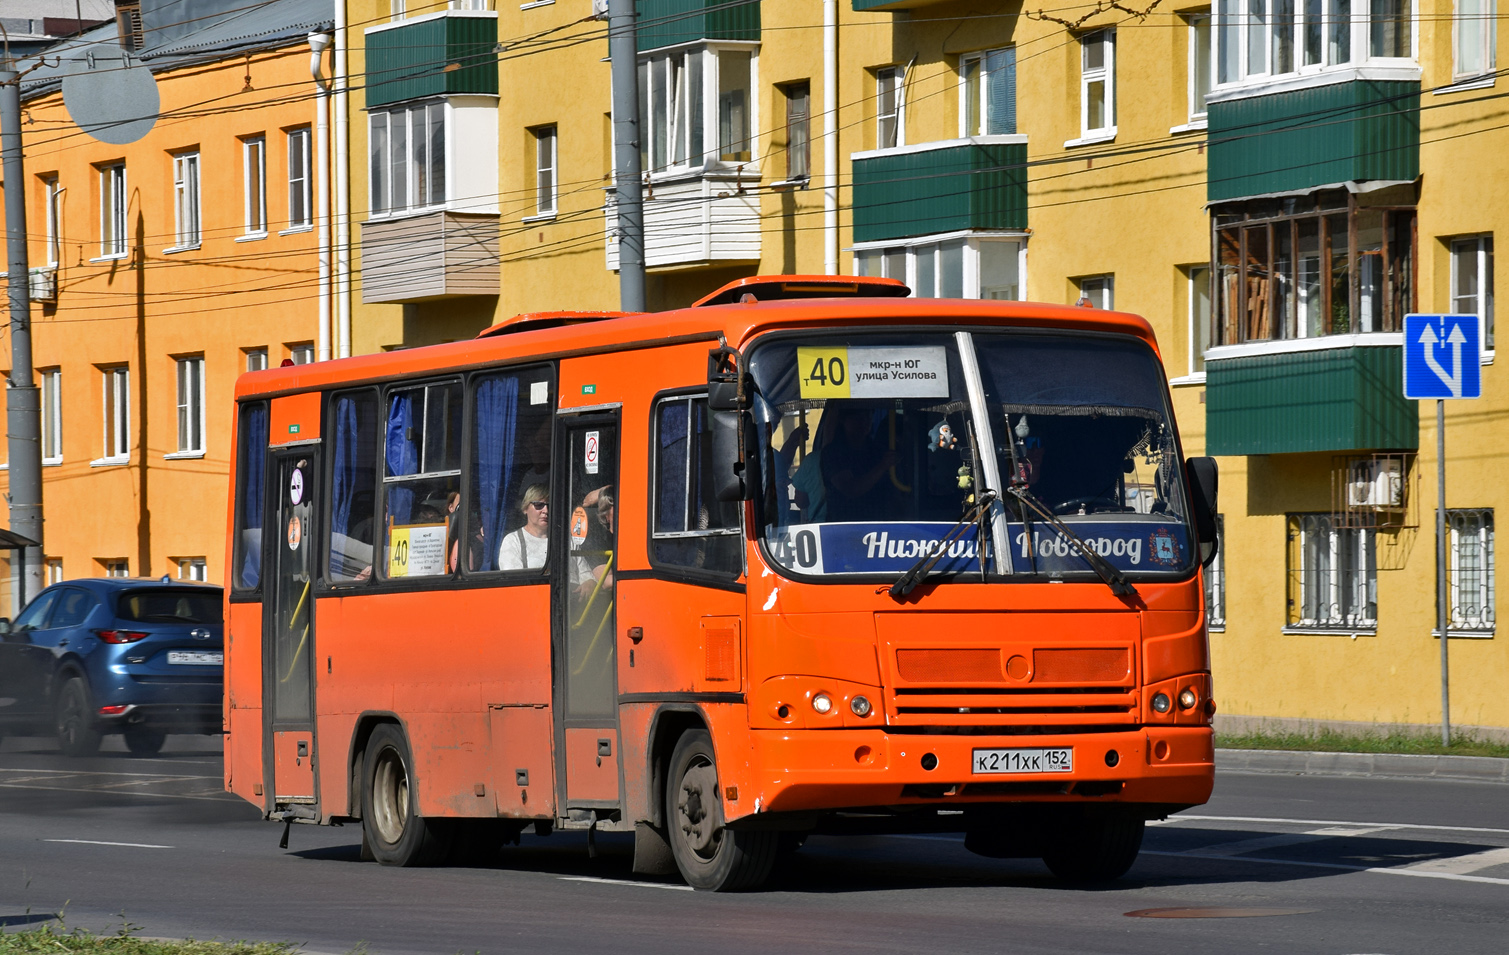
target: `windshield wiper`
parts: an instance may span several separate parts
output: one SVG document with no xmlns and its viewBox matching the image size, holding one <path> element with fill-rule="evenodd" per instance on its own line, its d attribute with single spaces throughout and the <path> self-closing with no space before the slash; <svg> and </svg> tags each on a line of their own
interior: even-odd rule
<svg viewBox="0 0 1509 955">
<path fill-rule="evenodd" d="M 1102 557 L 1095 549 L 1091 548 L 1074 529 L 1053 514 L 1049 508 L 1024 485 L 1014 484 L 1007 490 L 1022 503 L 1024 523 L 1031 524 L 1025 512 L 1029 508 L 1057 530 L 1061 535 L 1073 543 L 1087 562 L 1118 597 L 1139 597 L 1135 588 L 1116 567 Z"/>
<path fill-rule="evenodd" d="M 956 524 L 951 527 L 938 542 L 935 548 L 925 554 L 888 589 L 891 598 L 901 600 L 908 596 L 930 573 L 952 544 L 961 539 L 967 528 L 978 523 L 990 505 L 994 503 L 998 496 L 994 490 L 984 489 L 978 494 L 975 503 Z M 980 557 L 983 563 L 983 548 Z"/>
</svg>

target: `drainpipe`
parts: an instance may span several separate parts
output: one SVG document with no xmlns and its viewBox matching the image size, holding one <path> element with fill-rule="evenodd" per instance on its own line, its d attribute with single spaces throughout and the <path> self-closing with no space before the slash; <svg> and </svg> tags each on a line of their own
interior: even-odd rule
<svg viewBox="0 0 1509 955">
<path fill-rule="evenodd" d="M 826 274 L 837 275 L 839 255 L 838 178 L 839 172 L 838 141 L 838 15 L 837 0 L 823 0 L 823 89 L 824 127 L 822 136 L 824 157 L 824 266 Z"/>
<path fill-rule="evenodd" d="M 348 72 L 347 56 L 348 46 L 348 29 L 346 0 L 335 0 L 334 58 L 334 115 L 335 227 L 335 273 L 334 278 L 337 357 L 343 358 L 351 356 L 350 257 L 349 149 L 348 96 L 347 92 Z"/>
<path fill-rule="evenodd" d="M 330 82 L 323 74 L 323 55 L 331 40 L 328 34 L 312 33 L 307 36 L 311 52 L 310 71 L 319 91 L 316 97 L 316 180 L 318 272 L 318 328 L 317 361 L 325 361 L 331 359 L 331 265 L 330 242 L 329 145 L 329 108 Z"/>
</svg>

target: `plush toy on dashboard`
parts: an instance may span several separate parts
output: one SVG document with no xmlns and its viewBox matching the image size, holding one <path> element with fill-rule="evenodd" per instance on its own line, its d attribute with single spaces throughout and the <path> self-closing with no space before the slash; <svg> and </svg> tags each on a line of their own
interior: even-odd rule
<svg viewBox="0 0 1509 955">
<path fill-rule="evenodd" d="M 931 453 L 940 450 L 953 450 L 957 444 L 957 439 L 947 421 L 943 419 L 929 431 L 929 443 L 928 448 Z"/>
</svg>

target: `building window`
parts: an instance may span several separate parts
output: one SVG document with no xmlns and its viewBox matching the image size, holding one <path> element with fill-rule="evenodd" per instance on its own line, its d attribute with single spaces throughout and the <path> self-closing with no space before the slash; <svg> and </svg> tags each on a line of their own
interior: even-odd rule
<svg viewBox="0 0 1509 955">
<path fill-rule="evenodd" d="M 701 167 L 709 161 L 744 163 L 752 160 L 754 55 L 748 48 L 701 48 L 651 56 L 639 62 L 640 113 L 644 126 L 641 144 L 641 161 L 646 172 L 658 173 Z M 716 129 L 716 141 L 707 133 Z M 716 91 L 716 96 L 705 95 L 704 91 Z"/>
<path fill-rule="evenodd" d="M 1189 52 L 1188 69 L 1189 118 L 1191 123 L 1204 122 L 1208 116 L 1206 100 L 1212 85 L 1213 59 L 1211 45 L 1211 18 L 1208 13 L 1189 17 L 1188 48 Z"/>
<path fill-rule="evenodd" d="M 1495 629 L 1494 544 L 1494 521 L 1492 509 L 1477 509 L 1447 510 L 1448 541 L 1448 631 L 1491 632 Z"/>
<path fill-rule="evenodd" d="M 176 558 L 177 579 L 191 581 L 207 581 L 207 563 L 204 557 Z"/>
<path fill-rule="evenodd" d="M 288 204 L 288 228 L 292 229 L 309 227 L 312 221 L 310 129 L 305 128 L 287 131 Z"/>
<path fill-rule="evenodd" d="M 1209 349 L 1212 327 L 1210 276 L 1211 272 L 1207 265 L 1188 267 L 1188 312 L 1187 341 L 1189 345 L 1188 375 L 1203 375 L 1205 371 L 1204 353 Z"/>
<path fill-rule="evenodd" d="M 1020 237 L 971 237 L 940 240 L 936 238 L 915 240 L 906 245 L 861 248 L 855 251 L 856 275 L 895 278 L 906 283 L 918 298 L 968 298 L 1023 300 L 1025 293 L 1025 239 Z"/>
<path fill-rule="evenodd" d="M 371 208 L 373 216 L 391 215 L 443 206 L 446 201 L 446 103 L 431 102 L 370 113 L 369 161 Z"/>
<path fill-rule="evenodd" d="M 53 557 L 46 557 L 44 561 L 44 586 L 49 586 L 64 581 L 63 558 Z"/>
<path fill-rule="evenodd" d="M 893 148 L 905 144 L 903 70 L 898 67 L 885 67 L 876 71 L 877 85 L 876 103 L 877 115 L 877 149 Z"/>
<path fill-rule="evenodd" d="M 1369 56 L 1374 59 L 1407 59 L 1413 55 L 1412 23 L 1412 0 L 1371 0 L 1371 13 L 1369 17 Z"/>
<path fill-rule="evenodd" d="M 1338 528 L 1329 514 L 1294 514 L 1288 516 L 1288 623 L 1297 628 L 1353 631 L 1377 629 L 1377 573 L 1375 533 L 1371 528 Z"/>
<path fill-rule="evenodd" d="M 1412 0 L 1313 0 L 1217 0 L 1215 9 L 1216 83 L 1231 84 L 1243 81 L 1346 66 L 1362 60 L 1391 61 L 1414 59 Z M 1363 30 L 1355 34 L 1360 43 L 1354 50 L 1354 23 Z"/>
<path fill-rule="evenodd" d="M 1115 30 L 1101 30 L 1080 38 L 1081 56 L 1080 104 L 1081 108 L 1081 138 L 1114 136 L 1116 129 L 1115 67 Z"/>
<path fill-rule="evenodd" d="M 1361 206 L 1349 192 L 1336 190 L 1300 197 L 1233 204 L 1212 210 L 1216 234 L 1215 295 L 1217 345 L 1330 335 L 1399 331 L 1404 315 L 1414 308 L 1415 209 L 1404 205 Z M 1397 197 L 1412 202 L 1414 193 L 1406 186 Z M 1355 231 L 1355 246 L 1348 237 Z"/>
<path fill-rule="evenodd" d="M 130 439 L 130 410 L 129 369 L 125 367 L 102 368 L 103 402 L 103 422 L 104 436 L 102 457 L 98 463 L 123 463 L 129 459 Z"/>
<path fill-rule="evenodd" d="M 199 153 L 186 153 L 173 156 L 176 235 L 175 248 L 197 247 L 201 241 Z"/>
<path fill-rule="evenodd" d="M 314 348 L 312 343 L 297 343 L 288 345 L 290 358 L 295 365 L 308 364 L 314 362 Z"/>
<path fill-rule="evenodd" d="M 61 373 L 59 368 L 39 369 L 41 412 L 41 449 L 43 464 L 60 464 L 63 459 L 62 440 Z"/>
<path fill-rule="evenodd" d="M 961 136 L 1016 134 L 1016 49 L 1012 47 L 962 57 L 960 63 L 961 107 Z"/>
<path fill-rule="evenodd" d="M 543 216 L 554 215 L 557 210 L 557 190 L 558 186 L 557 165 L 557 127 L 552 125 L 534 130 L 536 165 L 536 215 Z"/>
<path fill-rule="evenodd" d="M 1225 630 L 1226 585 L 1224 569 L 1224 515 L 1218 514 L 1216 518 L 1218 537 L 1216 553 L 1210 564 L 1204 568 L 1204 582 L 1207 616 L 1207 628 L 1211 630 Z"/>
<path fill-rule="evenodd" d="M 126 223 L 127 205 L 126 168 L 124 163 L 114 163 L 99 168 L 101 223 L 101 255 L 105 257 L 124 256 L 127 250 L 127 228 Z"/>
<path fill-rule="evenodd" d="M 245 372 L 252 372 L 266 370 L 268 366 L 268 350 L 264 348 L 245 349 Z"/>
<path fill-rule="evenodd" d="M 787 170 L 786 179 L 790 181 L 806 180 L 811 177 L 810 146 L 810 83 L 792 84 L 785 89 L 787 142 L 786 153 Z"/>
<path fill-rule="evenodd" d="M 1457 0 L 1453 26 L 1454 76 L 1461 78 L 1477 76 L 1494 71 L 1496 63 L 1496 0 Z"/>
<path fill-rule="evenodd" d="M 1077 304 L 1088 303 L 1090 307 L 1108 310 L 1114 308 L 1114 275 L 1103 275 L 1083 277 L 1077 281 L 1079 293 Z"/>
<path fill-rule="evenodd" d="M 1494 293 L 1493 270 L 1493 240 L 1491 234 L 1455 240 L 1451 242 L 1451 310 L 1452 314 L 1477 315 L 1481 319 L 1484 350 L 1494 350 Z"/>
<path fill-rule="evenodd" d="M 60 262 L 61 230 L 61 203 L 62 191 L 56 176 L 43 179 L 45 206 L 45 244 L 46 264 L 50 267 L 56 267 Z"/>
<path fill-rule="evenodd" d="M 129 560 L 123 559 L 98 559 L 97 563 L 101 566 L 104 576 L 122 578 L 130 576 L 129 569 Z"/>
<path fill-rule="evenodd" d="M 177 359 L 177 395 L 178 453 L 204 453 L 204 360 L 202 356 Z"/>
<path fill-rule="evenodd" d="M 264 235 L 267 230 L 267 219 L 265 189 L 266 185 L 266 173 L 265 138 L 260 136 L 243 140 L 244 190 L 244 210 L 245 232 L 249 235 Z"/>
</svg>

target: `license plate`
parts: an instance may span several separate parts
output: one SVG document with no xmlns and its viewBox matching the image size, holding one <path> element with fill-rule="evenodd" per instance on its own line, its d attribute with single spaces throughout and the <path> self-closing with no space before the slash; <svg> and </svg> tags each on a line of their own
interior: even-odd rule
<svg viewBox="0 0 1509 955">
<path fill-rule="evenodd" d="M 223 652 L 217 651 L 168 651 L 167 656 L 167 663 L 172 664 L 203 665 L 223 665 Z"/>
<path fill-rule="evenodd" d="M 1072 747 L 1055 747 L 1049 748 L 995 749 L 973 749 L 973 774 L 1057 773 L 1071 772 L 1073 768 Z"/>
</svg>

